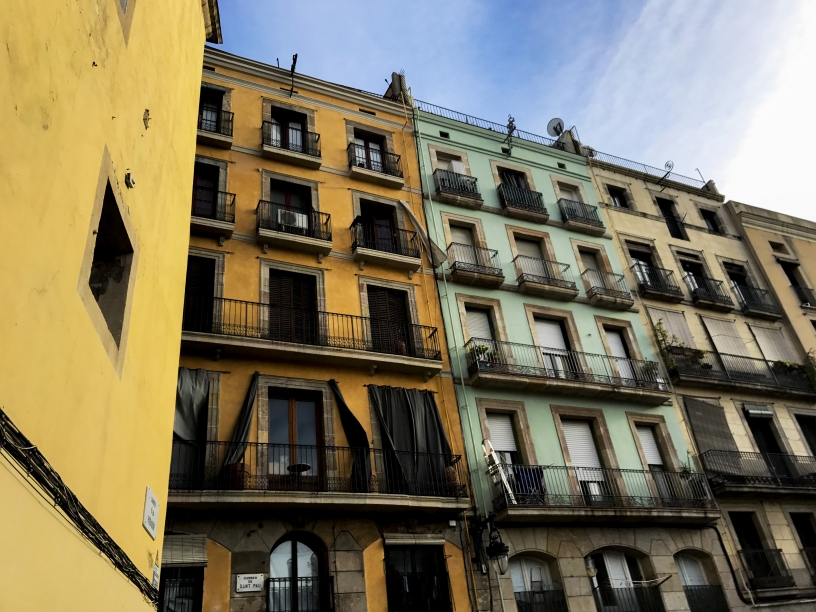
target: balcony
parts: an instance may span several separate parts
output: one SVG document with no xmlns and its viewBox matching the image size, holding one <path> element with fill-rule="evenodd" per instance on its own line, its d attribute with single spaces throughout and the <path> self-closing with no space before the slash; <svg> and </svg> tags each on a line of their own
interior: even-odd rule
<svg viewBox="0 0 816 612">
<path fill-rule="evenodd" d="M 795 285 L 790 287 L 794 292 L 799 300 L 801 307 L 816 308 L 816 293 L 811 289 L 807 287 L 797 286 Z"/>
<path fill-rule="evenodd" d="M 222 236 L 230 238 L 234 230 L 235 214 L 235 194 L 231 193 L 198 187 L 194 187 L 193 192 L 193 198 L 191 214 L 191 231 L 199 235 Z"/>
<path fill-rule="evenodd" d="M 226 353 L 313 363 L 353 365 L 414 373 L 433 374 L 443 369 L 437 328 L 359 316 L 290 308 L 223 298 L 204 299 L 185 297 L 181 346 L 187 350 L 213 354 L 216 350 Z"/>
<path fill-rule="evenodd" d="M 359 262 L 372 263 L 394 268 L 416 271 L 421 267 L 419 240 L 416 232 L 379 224 L 368 223 L 357 217 L 351 226 L 352 251 L 354 260 Z"/>
<path fill-rule="evenodd" d="M 549 214 L 543 202 L 543 197 L 541 193 L 503 183 L 498 186 L 497 191 L 501 205 L 504 210 L 506 215 L 510 217 L 540 223 L 546 223 L 549 218 Z"/>
<path fill-rule="evenodd" d="M 791 589 L 795 587 L 795 583 L 783 555 L 782 551 L 778 549 L 757 549 L 755 550 L 742 550 L 738 551 L 747 575 L 751 589 L 756 591 L 774 589 Z"/>
<path fill-rule="evenodd" d="M 218 110 L 204 109 L 198 116 L 198 122 L 197 141 L 201 144 L 215 147 L 228 149 L 232 147 L 233 133 L 233 123 L 234 113 L 226 111 Z"/>
<path fill-rule="evenodd" d="M 279 123 L 268 121 L 262 121 L 262 152 L 264 157 L 309 168 L 316 169 L 320 168 L 322 162 L 320 144 L 320 134 L 295 128 L 284 128 Z"/>
<path fill-rule="evenodd" d="M 709 387 L 714 386 L 746 391 L 751 389 L 761 393 L 781 394 L 793 396 L 812 396 L 816 394 L 808 376 L 807 366 L 779 361 L 773 362 L 757 358 L 726 354 L 681 346 L 669 345 L 662 350 L 664 361 L 671 377 L 675 382 L 701 385 Z"/>
<path fill-rule="evenodd" d="M 675 279 L 674 272 L 666 269 L 650 266 L 646 264 L 638 262 L 631 267 L 631 271 L 637 282 L 637 289 L 642 297 L 656 299 L 674 303 L 680 303 L 683 299 L 683 293 L 681 288 Z"/>
<path fill-rule="evenodd" d="M 513 261 L 517 274 L 517 281 L 519 285 L 519 292 L 559 300 L 573 300 L 578 294 L 578 289 L 571 272 L 570 265 L 541 259 L 519 255 Z"/>
<path fill-rule="evenodd" d="M 592 590 L 598 612 L 665 612 L 664 606 L 659 586 L 634 586 L 630 587 L 597 587 Z"/>
<path fill-rule="evenodd" d="M 808 456 L 716 450 L 710 450 L 700 455 L 700 461 L 714 490 L 729 493 L 738 493 L 755 494 L 759 492 L 771 494 L 793 494 L 811 496 L 816 496 L 816 458 Z"/>
<path fill-rule="evenodd" d="M 684 280 L 688 287 L 691 294 L 693 303 L 698 306 L 725 312 L 729 312 L 734 309 L 734 305 L 731 299 L 725 290 L 723 281 L 721 281 L 700 275 L 689 273 L 684 276 Z"/>
<path fill-rule="evenodd" d="M 267 605 L 268 612 L 292 612 L 296 610 L 300 612 L 334 612 L 334 585 L 332 576 L 311 576 L 300 578 L 289 577 L 283 578 L 267 578 L 267 585 L 268 592 Z M 179 606 L 167 610 L 188 610 L 188 608 Z"/>
<path fill-rule="evenodd" d="M 547 590 L 531 591 L 515 591 L 514 595 L 518 612 L 569 612 L 566 598 L 563 588 L 552 585 Z"/>
<path fill-rule="evenodd" d="M 683 588 L 689 606 L 690 612 L 730 612 L 730 608 L 727 602 L 725 594 L 721 585 L 684 585 Z"/>
<path fill-rule="evenodd" d="M 704 475 L 688 472 L 648 471 L 562 466 L 510 465 L 491 465 L 489 472 L 494 488 L 494 507 L 503 521 L 597 521 L 613 519 L 623 522 L 641 521 L 703 523 L 711 522 L 720 516 Z"/>
<path fill-rule="evenodd" d="M 522 344 L 475 338 L 471 338 L 464 347 L 470 385 L 476 386 L 515 390 L 524 389 L 590 397 L 615 398 L 658 406 L 671 396 L 669 390 L 663 379 L 657 362 L 628 359 Z"/>
<path fill-rule="evenodd" d="M 478 189 L 477 178 L 437 168 L 433 173 L 437 201 L 472 209 L 479 209 L 483 203 L 483 199 Z"/>
<path fill-rule="evenodd" d="M 466 467 L 459 455 L 450 455 L 329 446 L 247 443 L 243 450 L 229 442 L 196 442 L 174 441 L 170 475 L 170 504 L 195 506 L 203 502 L 239 505 L 243 507 L 273 504 L 277 507 L 319 506 L 326 510 L 403 512 L 424 507 L 460 511 L 468 506 Z M 228 457 L 234 461 L 227 466 Z"/>
<path fill-rule="evenodd" d="M 349 177 L 401 190 L 404 184 L 403 172 L 401 166 L 401 159 L 399 155 L 385 151 L 374 151 L 353 142 L 347 146 Z"/>
<path fill-rule="evenodd" d="M 316 211 L 293 210 L 285 205 L 268 201 L 260 200 L 256 209 L 256 239 L 258 243 L 269 244 L 282 249 L 290 249 L 327 255 L 332 249 L 332 232 L 330 215 Z"/>
<path fill-rule="evenodd" d="M 604 307 L 619 310 L 625 310 L 630 308 L 635 304 L 623 275 L 599 270 L 588 269 L 583 271 L 581 275 L 587 296 L 593 306 Z"/>
<path fill-rule="evenodd" d="M 732 288 L 737 297 L 741 314 L 773 320 L 778 320 L 783 316 L 780 308 L 772 297 L 769 291 L 749 286 L 732 283 Z"/>
<path fill-rule="evenodd" d="M 451 243 L 447 249 L 451 277 L 454 282 L 471 285 L 496 288 L 502 285 L 505 278 L 499 260 L 497 251 L 465 244 Z"/>
<path fill-rule="evenodd" d="M 595 236 L 602 236 L 606 231 L 606 229 L 597 207 L 581 202 L 561 198 L 558 201 L 564 227 L 571 230 Z"/>
</svg>

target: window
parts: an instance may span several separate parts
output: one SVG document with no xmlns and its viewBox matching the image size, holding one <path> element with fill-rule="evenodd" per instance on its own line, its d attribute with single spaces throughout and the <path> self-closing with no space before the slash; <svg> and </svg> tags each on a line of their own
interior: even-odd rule
<svg viewBox="0 0 816 612">
<path fill-rule="evenodd" d="M 160 612 L 174 612 L 178 611 L 191 612 L 201 612 L 202 608 L 204 573 L 204 567 L 166 567 L 162 569 L 159 592 L 159 604 L 158 608 Z"/>
<path fill-rule="evenodd" d="M 434 545 L 402 546 L 385 546 L 386 587 L 389 612 L 415 612 L 427 610 L 433 612 L 450 612 L 451 608 L 448 580 L 443 547 Z"/>
<path fill-rule="evenodd" d="M 814 515 L 811 513 L 798 513 L 790 512 L 791 521 L 796 531 L 803 549 L 812 568 L 816 565 L 816 524 L 814 524 Z"/>
<path fill-rule="evenodd" d="M 729 517 L 739 542 L 740 546 L 743 550 L 755 551 L 764 549 L 765 546 L 756 523 L 756 515 L 752 512 L 729 512 Z"/>
<path fill-rule="evenodd" d="M 318 452 L 318 444 L 323 440 L 319 429 L 321 405 L 319 394 L 268 387 L 268 437 L 269 449 L 268 474 L 272 477 L 290 480 L 306 476 L 316 476 L 321 470 L 322 454 Z"/>
<path fill-rule="evenodd" d="M 450 156 L 439 153 L 437 153 L 437 168 L 443 170 L 463 175 L 466 175 L 464 163 L 460 157 Z"/>
<path fill-rule="evenodd" d="M 670 236 L 677 239 L 688 240 L 688 239 L 682 226 L 682 222 L 675 212 L 675 206 L 673 201 L 663 198 L 656 198 L 657 206 L 665 220 L 669 231 Z"/>
<path fill-rule="evenodd" d="M 596 252 L 579 249 L 580 262 L 584 270 L 598 270 L 599 268 Z"/>
<path fill-rule="evenodd" d="M 268 144 L 272 146 L 299 152 L 304 152 L 304 131 L 306 131 L 307 121 L 307 116 L 301 113 L 273 106 L 270 108 L 270 128 L 269 136 L 270 140 Z"/>
<path fill-rule="evenodd" d="M 773 413 L 767 406 L 758 405 L 759 410 L 752 409 L 754 405 L 744 404 L 743 409 L 746 421 L 764 462 L 769 472 L 777 477 L 790 477 L 797 474 L 797 469 L 784 451 L 778 439 L 773 422 Z"/>
<path fill-rule="evenodd" d="M 443 131 L 439 131 L 439 133 L 440 137 L 448 139 L 450 139 L 450 134 L 447 132 Z"/>
<path fill-rule="evenodd" d="M 554 573 L 550 563 L 529 557 L 522 557 L 516 556 L 509 561 L 509 569 L 518 611 L 524 611 L 541 610 L 566 611 L 567 607 L 562 588 L 553 578 Z"/>
<path fill-rule="evenodd" d="M 311 189 L 305 186 L 271 178 L 269 191 L 270 203 L 261 209 L 261 214 L 267 218 L 262 219 L 262 226 L 273 230 L 305 236 L 309 233 L 311 214 Z"/>
<path fill-rule="evenodd" d="M 403 291 L 368 285 L 367 290 L 372 346 L 375 351 L 401 355 L 414 355 L 413 346 L 414 334 L 411 333 L 411 326 L 408 314 L 408 298 L 407 293 Z"/>
<path fill-rule="evenodd" d="M 200 95 L 199 108 L 199 127 L 198 129 L 211 132 L 220 132 L 221 122 L 221 114 L 224 92 L 210 87 L 202 87 Z"/>
<path fill-rule="evenodd" d="M 510 465 L 521 463 L 512 418 L 509 414 L 503 414 L 487 413 L 487 422 L 491 444 L 498 455 L 505 463 Z"/>
<path fill-rule="evenodd" d="M 354 132 L 355 156 L 355 162 L 357 166 L 378 172 L 385 172 L 383 153 L 385 149 L 385 144 L 384 139 L 380 136 L 368 133 L 355 129 Z"/>
<path fill-rule="evenodd" d="M 669 344 L 683 344 L 687 347 L 696 348 L 696 344 L 686 321 L 683 313 L 679 311 L 674 311 L 655 308 L 650 306 L 648 309 L 650 317 L 654 325 L 661 323 L 668 335 L 668 340 Z"/>
<path fill-rule="evenodd" d="M 633 264 L 633 270 L 638 282 L 648 285 L 651 284 L 663 284 L 653 269 L 655 267 L 654 262 L 653 254 L 650 246 L 638 243 L 626 242 L 630 258 Z"/>
<path fill-rule="evenodd" d="M 603 506 L 612 504 L 611 492 L 603 471 L 600 457 L 595 442 L 592 430 L 592 425 L 589 421 L 579 420 L 562 419 L 561 424 L 563 433 L 570 458 L 570 462 L 578 481 L 585 505 Z"/>
<path fill-rule="evenodd" d="M 193 216 L 207 218 L 211 219 L 216 218 L 219 183 L 220 168 L 215 165 L 196 161 L 194 168 L 194 178 L 192 212 Z"/>
<path fill-rule="evenodd" d="M 321 609 L 321 603 L 325 599 L 320 578 L 320 565 L 319 558 L 315 551 L 305 543 L 292 539 L 280 543 L 271 551 L 269 569 L 268 592 L 268 612 L 310 612 Z"/>
<path fill-rule="evenodd" d="M 557 162 L 557 165 L 559 169 L 567 169 L 567 167 L 565 163 L 561 162 Z"/>
<path fill-rule="evenodd" d="M 609 589 L 631 589 L 635 583 L 644 580 L 637 559 L 620 551 L 607 550 L 590 555 L 590 559 L 597 572 L 596 576 L 592 579 L 593 585 L 601 591 L 596 594 L 596 601 L 600 598 L 599 609 L 604 612 L 608 610 L 620 610 L 619 596 Z"/>
<path fill-rule="evenodd" d="M 688 553 L 679 553 L 674 556 L 683 589 L 691 612 L 729 612 L 730 609 L 721 586 L 717 584 L 710 585 L 701 560 Z M 706 559 L 707 565 L 711 566 L 710 560 Z"/>
<path fill-rule="evenodd" d="M 805 415 L 797 414 L 795 417 L 802 431 L 805 440 L 812 454 L 816 457 L 816 416 Z"/>
<path fill-rule="evenodd" d="M 532 240 L 516 238 L 515 241 L 516 248 L 518 255 L 538 259 L 543 259 L 541 249 L 541 245 L 539 242 Z"/>
<path fill-rule="evenodd" d="M 716 212 L 708 209 L 698 209 L 708 231 L 715 234 L 722 234 L 724 233 L 722 224 Z"/>
<path fill-rule="evenodd" d="M 726 356 L 725 367 L 737 374 L 740 366 L 749 368 L 748 374 L 755 371 L 753 364 L 745 364 L 745 360 L 734 358 L 727 359 L 728 356 L 750 357 L 747 347 L 736 326 L 735 321 L 705 317 L 701 317 L 703 323 L 716 350 Z"/>
<path fill-rule="evenodd" d="M 493 341 L 495 338 L 492 321 L 489 311 L 485 309 L 466 307 L 466 316 L 470 337 L 487 341 Z"/>
<path fill-rule="evenodd" d="M 502 168 L 498 170 L 500 180 L 502 184 L 521 189 L 529 189 L 526 175 L 523 172 Z"/>
<path fill-rule="evenodd" d="M 685 278 L 692 292 L 696 290 L 701 289 L 703 296 L 708 296 L 710 286 L 704 265 L 698 256 L 690 253 L 677 253 L 679 262 Z"/>
<path fill-rule="evenodd" d="M 799 359 L 793 348 L 788 341 L 781 329 L 765 327 L 750 324 L 749 326 L 765 359 L 769 361 L 780 361 L 795 362 Z"/>
<path fill-rule="evenodd" d="M 564 183 L 558 182 L 558 187 L 560 192 L 561 198 L 567 200 L 575 202 L 582 202 L 582 198 L 578 187 Z"/>
<path fill-rule="evenodd" d="M 187 267 L 183 313 L 183 322 L 182 327 L 184 331 L 210 333 L 212 329 L 215 296 L 215 259 L 208 257 L 189 255 Z"/>
<path fill-rule="evenodd" d="M 787 255 L 788 251 L 787 247 L 782 243 L 777 242 L 769 241 L 769 244 L 773 252 Z"/>
<path fill-rule="evenodd" d="M 609 194 L 612 205 L 616 207 L 627 208 L 631 208 L 627 191 L 622 188 L 610 185 L 607 185 L 607 190 Z"/>
<path fill-rule="evenodd" d="M 475 247 L 475 243 L 472 229 L 469 227 L 465 227 L 450 225 L 451 246 L 450 244 L 449 254 L 453 261 L 459 264 L 480 265 L 480 258 Z"/>
<path fill-rule="evenodd" d="M 664 465 L 655 433 L 654 427 L 650 425 L 637 425 L 636 430 L 642 451 L 648 467 L 651 470 L 658 470 L 662 471 Z"/>
<path fill-rule="evenodd" d="M 108 329 L 118 347 L 120 343 L 128 294 L 129 281 L 134 251 L 115 196 L 109 182 L 106 186 L 99 223 L 97 228 L 92 261 L 88 284 L 92 294 L 106 322 Z"/>
<path fill-rule="evenodd" d="M 269 268 L 269 340 L 317 345 L 318 327 L 316 279 L 313 275 L 300 274 Z"/>
<path fill-rule="evenodd" d="M 549 376 L 560 378 L 571 378 L 577 376 L 580 372 L 578 356 L 571 352 L 565 327 L 563 321 L 535 318 L 535 327 L 543 362 Z"/>
<path fill-rule="evenodd" d="M 605 326 L 603 327 L 606 338 L 608 348 L 618 376 L 626 381 L 634 381 L 637 377 L 635 371 L 634 365 L 631 360 L 632 356 L 628 344 L 624 329 Z"/>
<path fill-rule="evenodd" d="M 747 272 L 743 266 L 725 261 L 724 268 L 730 280 L 735 284 L 739 286 L 749 286 L 750 284 Z"/>
<path fill-rule="evenodd" d="M 389 205 L 367 201 L 360 201 L 360 219 L 364 228 L 365 240 L 364 246 L 378 250 L 393 253 L 402 253 L 403 249 L 397 227 L 394 207 Z"/>
</svg>

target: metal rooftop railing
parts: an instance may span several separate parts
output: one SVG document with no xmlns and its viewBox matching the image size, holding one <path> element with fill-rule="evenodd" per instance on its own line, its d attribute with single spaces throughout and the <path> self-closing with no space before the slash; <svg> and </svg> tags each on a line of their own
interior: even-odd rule
<svg viewBox="0 0 816 612">
<path fill-rule="evenodd" d="M 585 156 L 603 162 L 646 174 L 659 179 L 668 180 L 702 190 L 706 183 L 699 179 L 682 175 L 669 171 L 598 151 L 585 146 L 584 150 Z M 415 99 L 416 108 L 422 111 L 449 119 L 507 135 L 507 126 L 475 117 L 430 103 Z M 557 140 L 516 129 L 513 134 L 514 137 L 546 146 L 553 146 L 560 148 Z"/>
</svg>

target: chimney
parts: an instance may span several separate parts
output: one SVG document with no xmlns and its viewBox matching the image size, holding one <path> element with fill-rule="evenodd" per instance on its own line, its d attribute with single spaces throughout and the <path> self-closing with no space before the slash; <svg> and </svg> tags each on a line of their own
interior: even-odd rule
<svg viewBox="0 0 816 612">
<path fill-rule="evenodd" d="M 386 92 L 383 97 L 396 101 L 401 101 L 410 106 L 414 103 L 408 91 L 404 74 L 392 72 L 392 79 Z"/>
<path fill-rule="evenodd" d="M 717 195 L 720 195 L 720 193 L 716 187 L 714 180 L 710 180 L 703 186 L 702 190 L 710 192 Z"/>
</svg>

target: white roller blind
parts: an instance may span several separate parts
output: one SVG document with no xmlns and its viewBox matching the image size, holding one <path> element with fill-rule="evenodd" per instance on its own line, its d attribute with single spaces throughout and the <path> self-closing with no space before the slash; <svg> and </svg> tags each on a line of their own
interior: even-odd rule
<svg viewBox="0 0 816 612">
<path fill-rule="evenodd" d="M 605 329 L 606 336 L 608 345 L 612 356 L 619 358 L 628 358 L 624 342 L 621 331 L 612 329 Z"/>
<path fill-rule="evenodd" d="M 491 443 L 494 449 L 498 452 L 513 452 L 517 451 L 517 447 L 513 430 L 512 421 L 510 415 L 496 414 L 487 414 L 487 421 Z"/>
<path fill-rule="evenodd" d="M 542 257 L 540 246 L 537 242 L 529 240 L 524 240 L 516 239 L 516 246 L 518 254 L 519 255 L 541 259 Z"/>
<path fill-rule="evenodd" d="M 453 172 L 464 175 L 465 173 L 465 167 L 463 162 L 459 159 L 452 159 L 450 162 L 451 168 Z"/>
<path fill-rule="evenodd" d="M 576 467 L 593 468 L 601 468 L 602 466 L 592 435 L 590 423 L 586 421 L 570 420 L 562 420 L 562 428 L 570 455 L 572 465 Z"/>
<path fill-rule="evenodd" d="M 454 226 L 450 226 L 451 242 L 473 246 L 474 243 L 472 231 L 468 228 Z"/>
<path fill-rule="evenodd" d="M 605 551 L 602 553 L 610 584 L 614 588 L 631 588 L 633 584 L 629 570 L 623 553 L 616 551 Z"/>
<path fill-rule="evenodd" d="M 716 349 L 721 353 L 749 357 L 750 355 L 744 341 L 740 335 L 734 321 L 702 317 L 702 319 Z"/>
<path fill-rule="evenodd" d="M 636 428 L 639 440 L 646 459 L 647 465 L 664 465 L 660 454 L 653 427 L 639 424 Z"/>
<path fill-rule="evenodd" d="M 708 585 L 701 565 L 699 561 L 690 555 L 680 554 L 675 557 L 681 580 L 682 586 L 701 586 Z"/>
<path fill-rule="evenodd" d="M 595 254 L 585 251 L 580 251 L 581 263 L 584 270 L 598 270 L 597 260 Z"/>
<path fill-rule="evenodd" d="M 659 308 L 647 307 L 652 321 L 656 325 L 661 321 L 669 335 L 670 341 L 672 336 L 676 336 L 678 342 L 682 343 L 691 348 L 697 348 L 688 325 L 682 312 L 660 309 Z"/>
<path fill-rule="evenodd" d="M 206 566 L 208 562 L 206 547 L 206 541 L 207 539 L 205 535 L 169 535 L 164 537 L 161 562 L 162 567 L 173 566 L 185 566 L 189 567 L 198 566 Z"/>
<path fill-rule="evenodd" d="M 561 183 L 558 184 L 562 199 L 563 198 L 574 201 L 579 202 L 581 201 L 580 193 L 575 187 Z"/>
<path fill-rule="evenodd" d="M 781 329 L 749 325 L 750 328 L 755 337 L 765 359 L 771 361 L 788 361 L 797 362 L 799 358 L 783 333 Z"/>
<path fill-rule="evenodd" d="M 535 323 L 539 344 L 541 347 L 557 349 L 568 350 L 567 344 L 563 334 L 561 324 L 555 321 L 536 319 Z"/>
<path fill-rule="evenodd" d="M 491 330 L 490 321 L 488 312 L 484 310 L 474 309 L 466 309 L 468 326 L 471 338 L 479 338 L 489 340 L 494 339 Z"/>
<path fill-rule="evenodd" d="M 452 164 L 452 160 L 437 156 L 437 168 L 447 171 L 453 171 Z"/>
</svg>

